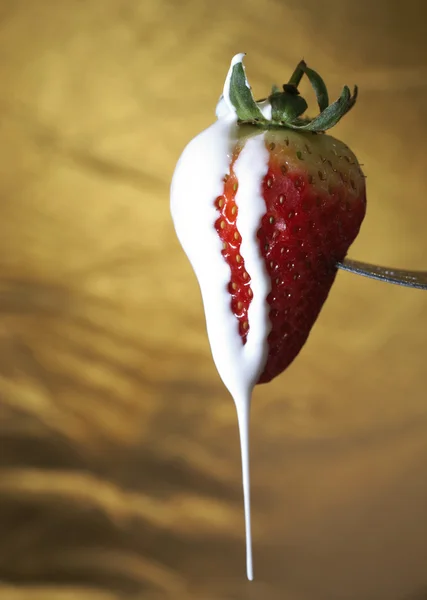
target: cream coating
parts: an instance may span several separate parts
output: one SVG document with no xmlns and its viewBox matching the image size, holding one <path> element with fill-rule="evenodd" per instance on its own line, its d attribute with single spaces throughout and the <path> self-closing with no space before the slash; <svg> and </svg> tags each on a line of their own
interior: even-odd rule
<svg viewBox="0 0 427 600">
<path fill-rule="evenodd" d="M 229 86 L 232 67 L 245 56 L 240 54 L 233 58 L 217 110 L 218 120 L 189 143 L 179 160 L 174 173 L 171 188 L 171 211 L 178 238 L 191 263 L 199 283 L 203 300 L 208 335 L 214 361 L 219 374 L 234 400 L 237 412 L 241 444 L 247 554 L 247 574 L 249 579 L 253 579 L 250 504 L 249 449 L 249 415 L 252 392 L 265 364 L 268 350 L 267 337 L 270 328 L 266 298 L 270 289 L 270 282 L 260 253 L 256 235 L 265 209 L 261 186 L 268 167 L 268 153 L 265 147 L 263 132 L 247 140 L 234 165 L 234 170 L 239 182 L 236 203 L 238 207 L 237 227 L 242 237 L 241 254 L 250 277 L 253 296 L 248 312 L 249 329 L 246 345 L 242 343 L 236 318 L 231 311 L 231 299 L 228 289 L 230 270 L 221 253 L 222 243 L 215 228 L 218 215 L 214 200 L 223 193 L 224 176 L 228 174 L 233 151 L 238 139 L 237 117 L 229 99 Z M 262 110 L 268 113 L 269 107 L 263 104 Z"/>
</svg>

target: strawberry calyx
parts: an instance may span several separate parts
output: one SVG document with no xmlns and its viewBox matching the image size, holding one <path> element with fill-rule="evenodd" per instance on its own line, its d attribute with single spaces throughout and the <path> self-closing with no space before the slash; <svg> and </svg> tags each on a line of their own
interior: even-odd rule
<svg viewBox="0 0 427 600">
<path fill-rule="evenodd" d="M 301 131 L 309 131 L 315 133 L 322 133 L 336 125 L 339 121 L 355 104 L 359 89 L 355 86 L 352 94 L 348 86 L 344 86 L 340 97 L 330 104 L 327 88 L 321 76 L 315 71 L 307 66 L 303 60 L 298 64 L 288 83 L 283 85 L 282 91 L 274 85 L 270 96 L 266 99 L 256 102 L 247 79 L 242 61 L 244 54 L 236 56 L 232 62 L 223 95 L 228 95 L 227 101 L 231 104 L 239 123 L 254 125 L 263 129 L 276 128 L 286 128 Z M 307 103 L 298 90 L 298 86 L 304 74 L 308 78 L 315 92 L 319 109 L 319 114 L 313 118 L 303 116 L 308 107 Z M 265 106 L 271 106 L 271 113 L 265 110 Z"/>
</svg>

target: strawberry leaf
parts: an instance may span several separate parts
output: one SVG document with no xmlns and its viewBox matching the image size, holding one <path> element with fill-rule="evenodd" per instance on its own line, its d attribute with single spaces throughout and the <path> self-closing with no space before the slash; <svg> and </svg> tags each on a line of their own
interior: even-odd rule
<svg viewBox="0 0 427 600">
<path fill-rule="evenodd" d="M 290 128 L 305 131 L 309 131 L 322 132 L 330 129 L 337 124 L 342 117 L 353 107 L 356 101 L 358 93 L 358 89 L 356 85 L 352 96 L 349 89 L 347 86 L 345 86 L 339 99 L 337 100 L 326 108 L 316 117 L 303 125 L 292 123 L 287 123 L 286 126 Z"/>
<path fill-rule="evenodd" d="M 261 112 L 253 97 L 251 89 L 247 81 L 244 68 L 240 61 L 233 66 L 230 81 L 230 86 L 229 97 L 232 104 L 240 121 L 256 123 L 266 123 L 267 121 Z"/>
<path fill-rule="evenodd" d="M 322 112 L 328 107 L 329 103 L 329 99 L 327 89 L 325 84 L 323 80 L 318 73 L 304 64 L 302 68 L 304 72 L 307 76 L 315 92 L 320 112 Z"/>
</svg>

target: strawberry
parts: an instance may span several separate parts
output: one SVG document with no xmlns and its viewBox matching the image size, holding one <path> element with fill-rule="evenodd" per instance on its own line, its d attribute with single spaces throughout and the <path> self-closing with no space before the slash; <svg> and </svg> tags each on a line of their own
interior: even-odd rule
<svg viewBox="0 0 427 600">
<path fill-rule="evenodd" d="M 359 231 L 366 209 L 365 178 L 355 156 L 345 144 L 323 132 L 334 124 L 353 106 L 357 96 L 357 87 L 352 97 L 346 87 L 339 101 L 329 107 L 326 89 L 318 74 L 301 62 L 290 81 L 280 93 L 276 89 L 268 100 L 272 107 L 272 119 L 266 119 L 253 99 L 241 63 L 234 66 L 230 82 L 230 97 L 239 119 L 240 137 L 233 151 L 229 173 L 225 175 L 223 194 L 215 200 L 219 216 L 215 225 L 223 244 L 222 253 L 231 270 L 229 289 L 232 310 L 237 320 L 242 343 L 246 343 L 250 327 L 248 312 L 252 297 L 250 275 L 245 269 L 244 257 L 240 253 L 241 238 L 237 225 L 238 207 L 235 200 L 239 184 L 233 167 L 247 140 L 256 130 L 265 129 L 265 145 L 269 155 L 267 172 L 262 182 L 262 195 L 265 202 L 265 211 L 257 235 L 260 253 L 270 280 L 271 290 L 267 298 L 271 328 L 268 338 L 268 356 L 258 383 L 268 382 L 283 371 L 299 353 L 327 297 L 337 272 L 337 262 L 342 261 Z M 308 75 L 318 96 L 320 115 L 311 121 L 301 119 L 299 113 L 306 108 L 306 103 L 298 94 L 296 82 L 304 73 Z"/>
<path fill-rule="evenodd" d="M 253 385 L 270 381 L 288 367 L 303 347 L 334 282 L 338 262 L 343 260 L 362 223 L 366 208 L 365 178 L 355 156 L 345 144 L 326 134 L 353 106 L 357 97 L 357 87 L 352 95 L 346 86 L 339 99 L 330 105 L 326 87 L 320 76 L 301 61 L 282 91 L 275 88 L 267 99 L 255 102 L 242 65 L 242 54 L 233 58 L 217 110 L 217 121 L 188 144 L 178 161 L 171 184 L 171 210 L 177 234 L 199 281 L 205 309 L 207 328 L 214 360 L 220 375 L 235 401 L 240 431 L 247 545 L 247 571 L 249 580 L 252 575 L 249 475 L 249 410 Z M 320 112 L 313 120 L 303 116 L 308 105 L 298 92 L 299 83 L 304 74 L 309 78 L 317 97 Z"/>
<path fill-rule="evenodd" d="M 320 76 L 301 61 L 283 90 L 274 87 L 269 98 L 255 102 L 242 63 L 243 54 L 233 58 L 217 111 L 218 121 L 190 142 L 177 164 L 171 188 L 171 207 L 177 233 L 199 279 L 206 310 L 208 330 L 215 361 L 222 377 L 233 396 L 240 385 L 233 373 L 249 364 L 245 377 L 248 386 L 268 382 L 288 367 L 303 347 L 325 301 L 336 276 L 338 262 L 342 261 L 359 231 L 366 209 L 365 179 L 356 157 L 344 143 L 325 133 L 339 121 L 356 103 L 357 86 L 353 93 L 345 86 L 339 99 L 330 104 L 326 87 Z M 302 76 L 307 76 L 317 96 L 319 114 L 312 119 L 304 116 L 308 104 L 297 91 Z M 251 341 L 253 348 L 241 353 L 232 336 L 218 336 L 218 328 L 231 326 L 227 311 L 234 315 L 234 324 L 242 348 Z M 255 335 L 251 337 L 251 306 L 265 293 L 260 303 L 268 305 L 268 318 L 264 319 L 264 309 L 257 303 Z M 256 218 L 255 229 L 239 230 L 239 213 L 247 225 L 249 219 Z M 216 277 L 218 286 L 227 286 L 229 297 L 224 312 L 224 296 L 214 288 Z M 256 140 L 257 153 L 248 162 L 247 149 Z M 224 283 L 224 264 L 228 265 L 227 283 Z M 260 279 L 268 278 L 268 286 L 259 285 Z M 214 250 L 219 237 L 223 249 Z M 219 264 L 217 256 L 221 251 L 224 262 Z M 217 236 L 216 241 L 211 238 L 211 227 Z M 255 191 L 263 205 L 261 213 Z M 254 260 L 253 244 L 258 246 Z M 260 275 L 259 260 L 264 264 Z M 211 221 L 212 207 L 216 213 Z"/>
</svg>

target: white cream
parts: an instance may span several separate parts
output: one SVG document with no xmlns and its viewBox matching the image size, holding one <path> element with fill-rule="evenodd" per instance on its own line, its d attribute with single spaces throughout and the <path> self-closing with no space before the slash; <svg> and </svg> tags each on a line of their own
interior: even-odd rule
<svg viewBox="0 0 427 600">
<path fill-rule="evenodd" d="M 229 86 L 232 67 L 245 56 L 241 53 L 233 59 L 217 111 L 218 120 L 189 143 L 178 162 L 171 185 L 171 212 L 178 237 L 192 265 L 199 283 L 204 305 L 208 335 L 214 361 L 220 376 L 233 398 L 236 406 L 240 433 L 247 547 L 247 573 L 249 580 L 253 579 L 250 508 L 249 447 L 249 416 L 252 391 L 264 367 L 268 351 L 267 338 L 270 329 L 266 299 L 270 289 L 270 283 L 260 253 L 256 235 L 265 209 L 261 186 L 268 167 L 268 153 L 265 147 L 263 132 L 248 139 L 234 165 L 234 170 L 239 183 L 236 201 L 238 208 L 237 227 L 242 237 L 241 254 L 250 277 L 253 296 L 248 312 L 249 330 L 245 346 L 239 334 L 238 322 L 231 310 L 231 297 L 228 290 L 231 275 L 229 267 L 221 253 L 222 243 L 215 228 L 215 223 L 219 216 L 214 202 L 223 192 L 225 175 L 229 173 L 233 150 L 237 141 L 237 117 L 229 99 Z"/>
<path fill-rule="evenodd" d="M 245 521 L 247 545 L 247 571 L 249 580 L 253 580 L 250 508 L 249 432 L 249 416 L 252 391 L 261 374 L 266 361 L 268 351 L 267 338 L 270 329 L 269 308 L 266 298 L 270 290 L 270 281 L 265 268 L 264 262 L 260 254 L 257 234 L 262 218 L 265 213 L 265 204 L 262 194 L 261 186 L 268 169 L 268 154 L 264 141 L 264 133 L 248 140 L 234 165 L 234 169 L 239 185 L 235 200 L 238 207 L 237 228 L 242 238 L 240 252 L 245 262 L 245 267 L 251 278 L 251 287 L 253 295 L 248 311 L 249 330 L 246 344 L 242 347 L 240 361 L 244 364 L 245 382 L 246 387 L 242 396 L 233 395 L 237 411 L 241 445 L 243 485 L 245 509 Z"/>
<path fill-rule="evenodd" d="M 264 100 L 262 101 L 257 103 L 258 107 L 263 115 L 267 120 L 271 120 L 272 118 L 272 108 L 271 104 L 268 100 Z"/>
</svg>

